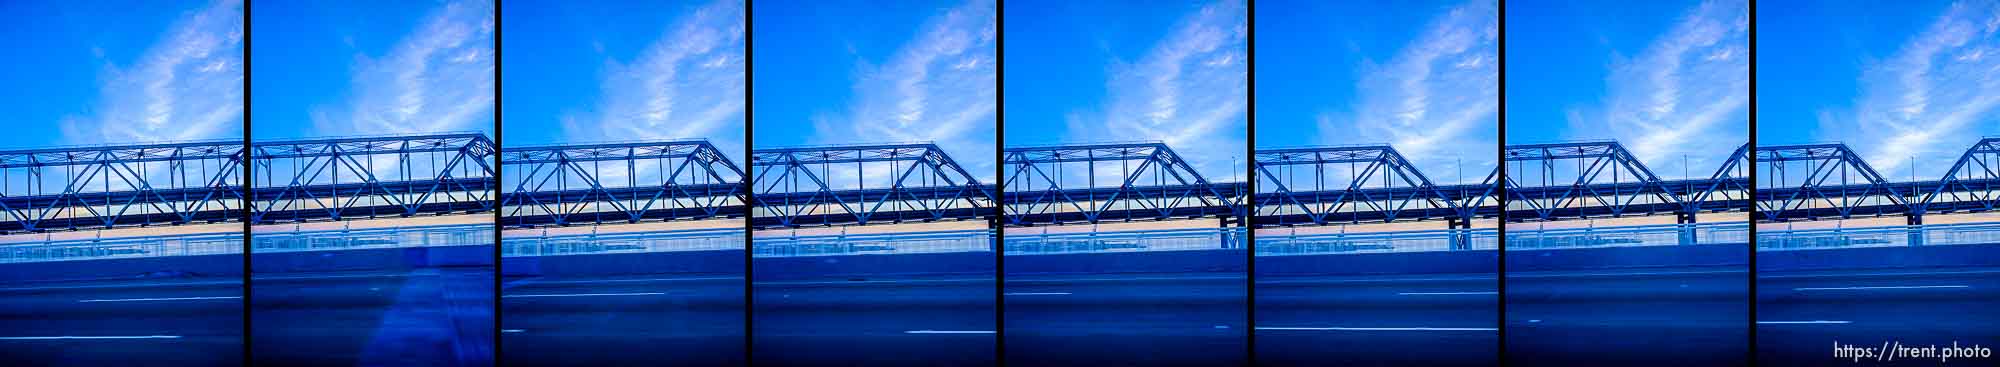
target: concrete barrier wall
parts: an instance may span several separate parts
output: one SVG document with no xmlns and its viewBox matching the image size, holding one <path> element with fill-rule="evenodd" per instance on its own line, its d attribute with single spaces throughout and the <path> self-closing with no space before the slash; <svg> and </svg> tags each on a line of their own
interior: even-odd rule
<svg viewBox="0 0 2000 367">
<path fill-rule="evenodd" d="M 1024 274 L 1094 274 L 1117 273 L 1187 273 L 1191 272 L 1234 273 L 1241 274 L 1247 272 L 1248 266 L 1247 250 L 1203 250 L 1199 251 L 1173 251 L 1023 255 L 1006 257 L 1006 271 L 1008 275 Z"/>
<path fill-rule="evenodd" d="M 996 260 L 991 252 L 957 252 L 947 253 L 789 257 L 753 259 L 752 276 L 754 280 L 780 280 L 830 278 L 891 277 L 898 276 L 946 275 L 992 275 L 996 268 Z"/>
<path fill-rule="evenodd" d="M 1576 270 L 1624 268 L 1748 265 L 1750 249 L 1744 244 L 1714 245 L 1647 246 L 1536 250 L 1507 250 L 1505 256 L 1507 271 Z"/>
<path fill-rule="evenodd" d="M 635 253 L 513 257 L 503 258 L 501 268 L 504 276 L 586 276 L 687 273 L 742 274 L 744 270 L 744 256 L 746 252 L 741 250 L 725 250 L 721 251 L 690 251 Z"/>
<path fill-rule="evenodd" d="M 252 253 L 252 271 L 258 273 L 311 272 L 330 271 L 353 271 L 445 266 L 489 266 L 494 264 L 494 247 L 489 245 L 459 246 L 363 249 L 326 251 L 265 253 Z"/>
<path fill-rule="evenodd" d="M 1256 274 L 1260 276 L 1312 275 L 1420 274 L 1433 273 L 1496 273 L 1498 269 L 1498 252 L 1494 250 L 1450 251 L 1428 252 L 1340 254 L 1280 256 L 1261 256 L 1256 258 Z"/>
<path fill-rule="evenodd" d="M 0 264 L 0 282 L 26 282 L 184 276 L 223 277 L 240 277 L 243 269 L 242 258 L 239 254 L 208 255 L 69 261 L 30 263 Z"/>
<path fill-rule="evenodd" d="M 1882 247 L 1758 252 L 1757 257 L 1758 271 L 1794 271 L 1809 270 L 1919 268 L 1986 266 L 2000 266 L 2000 244 L 1981 244 L 1975 245 L 1926 246 L 1918 247 Z"/>
</svg>

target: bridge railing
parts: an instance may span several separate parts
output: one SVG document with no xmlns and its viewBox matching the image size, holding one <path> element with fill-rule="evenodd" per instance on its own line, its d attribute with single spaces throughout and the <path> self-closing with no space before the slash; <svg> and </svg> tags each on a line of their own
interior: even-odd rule
<svg viewBox="0 0 2000 367">
<path fill-rule="evenodd" d="M 492 245 L 495 227 L 491 224 L 455 224 L 433 226 L 295 231 L 254 232 L 252 253 L 302 252 L 386 248 L 462 246 L 477 245 Z"/>
<path fill-rule="evenodd" d="M 1757 251 L 1782 251 L 1877 247 L 1926 246 L 1984 244 L 2000 244 L 2000 222 L 1971 223 L 1868 227 L 1759 231 L 1757 238 Z"/>
<path fill-rule="evenodd" d="M 989 252 L 993 250 L 993 234 L 992 230 L 978 229 L 974 230 L 961 230 L 887 233 L 752 237 L 752 256 L 761 258 L 850 255 L 876 255 L 965 252 Z"/>
<path fill-rule="evenodd" d="M 243 237 L 240 233 L 209 233 L 156 236 L 92 239 L 61 240 L 5 244 L 0 246 L 0 264 L 131 258 L 232 254 L 241 254 Z"/>
<path fill-rule="evenodd" d="M 1439 230 L 1379 232 L 1361 233 L 1328 233 L 1292 234 L 1260 233 L 1255 241 L 1257 256 L 1278 256 L 1332 254 L 1419 252 L 1481 250 L 1496 250 L 1500 241 L 1497 229 L 1448 229 Z"/>
<path fill-rule="evenodd" d="M 1571 228 L 1528 230 L 1508 229 L 1505 241 L 1507 250 L 1568 249 L 1579 248 L 1727 244 L 1747 244 L 1749 240 L 1749 223 L 1696 223 L 1692 224 L 1678 224 Z"/>
<path fill-rule="evenodd" d="M 1239 227 L 1206 228 L 1101 232 L 1048 233 L 1009 233 L 1005 238 L 1005 256 L 1028 255 L 1119 252 L 1187 251 L 1245 249 L 1245 228 Z"/>
<path fill-rule="evenodd" d="M 506 237 L 502 239 L 502 257 L 515 257 L 629 253 L 743 250 L 744 230 L 736 228 L 717 229 L 675 230 L 599 234 L 593 233 L 567 235 Z"/>
</svg>

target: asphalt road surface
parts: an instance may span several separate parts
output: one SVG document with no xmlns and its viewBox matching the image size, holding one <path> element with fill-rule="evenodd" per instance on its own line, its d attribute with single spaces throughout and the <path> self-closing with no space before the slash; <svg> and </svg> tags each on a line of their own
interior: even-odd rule
<svg viewBox="0 0 2000 367">
<path fill-rule="evenodd" d="M 260 365 L 319 366 L 394 365 L 476 366 L 493 365 L 493 267 L 420 268 L 400 271 L 254 274 L 252 281 L 252 362 Z"/>
<path fill-rule="evenodd" d="M 1248 281 L 1246 274 L 1204 273 L 1169 273 L 1161 274 L 1043 275 L 1010 275 L 1004 280 L 1006 362 L 1011 366 L 1221 366 L 1242 365 L 1248 363 Z"/>
<path fill-rule="evenodd" d="M 1496 273 L 1478 274 L 1439 274 L 1258 277 L 1256 284 L 1256 359 L 1260 365 L 1423 366 L 1489 366 L 1498 364 L 1498 281 Z"/>
<path fill-rule="evenodd" d="M 1677 366 L 1732 366 L 1749 364 L 1749 274 L 1746 266 L 1725 267 L 1669 267 L 1579 271 L 1509 272 L 1505 275 L 1506 357 L 1510 365 Z"/>
<path fill-rule="evenodd" d="M 669 364 L 677 366 L 742 366 L 745 360 L 744 278 L 739 274 L 670 274 L 592 277 L 507 279 L 502 288 L 502 360 L 509 365 L 554 366 L 601 366 L 651 364 Z"/>
<path fill-rule="evenodd" d="M 996 333 L 995 282 L 993 276 L 858 278 L 786 281 L 760 281 L 753 284 L 753 363 L 762 366 L 935 366 L 988 365 L 995 363 Z"/>
<path fill-rule="evenodd" d="M 1971 358 L 1852 357 L 1836 357 L 1835 344 L 1882 349 L 1885 342 L 1893 349 L 1898 342 L 1905 347 L 1950 346 L 1956 341 L 1959 347 L 1979 346 L 1991 350 L 2000 348 L 2000 268 L 1901 269 L 1758 273 L 1758 366 L 1879 365 L 1952 365 L 1973 366 L 2000 365 L 2000 352 L 1993 352 L 1991 357 Z"/>
<path fill-rule="evenodd" d="M 237 365 L 242 363 L 242 290 L 240 277 L 210 278 L 194 277 L 7 284 L 0 289 L 0 365 L 38 366 L 131 365 L 139 360 L 150 366 L 192 366 Z"/>
</svg>

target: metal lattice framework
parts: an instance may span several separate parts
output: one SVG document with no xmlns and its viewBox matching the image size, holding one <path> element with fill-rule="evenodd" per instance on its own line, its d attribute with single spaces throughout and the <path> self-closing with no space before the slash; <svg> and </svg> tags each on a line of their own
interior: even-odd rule
<svg viewBox="0 0 2000 367">
<path fill-rule="evenodd" d="M 242 144 L 238 141 L 55 148 L 0 151 L 0 229 L 0 233 L 12 233 L 200 223 L 230 222 L 240 219 Z"/>
<path fill-rule="evenodd" d="M 752 227 L 761 228 L 794 228 L 803 226 L 854 225 L 952 220 L 984 220 L 993 216 L 993 187 L 982 184 L 935 144 L 904 144 L 807 147 L 754 150 L 751 159 L 753 203 Z"/>
<path fill-rule="evenodd" d="M 1259 193 L 1255 196 L 1256 225 L 1324 225 L 1334 223 L 1391 222 L 1402 220 L 1449 220 L 1454 228 L 1469 227 L 1471 219 L 1483 212 L 1489 216 L 1497 215 L 1497 207 L 1480 208 L 1497 193 L 1493 185 L 1437 185 L 1392 147 L 1384 145 L 1261 149 L 1256 152 L 1253 170 L 1259 179 Z"/>
<path fill-rule="evenodd" d="M 1873 216 L 1907 212 L 1906 188 L 1893 186 L 1857 154 L 1842 144 L 1810 144 L 1763 147 L 1757 147 L 1757 159 L 1762 173 L 1758 181 L 1758 214 L 1765 220 L 1783 220 L 1797 218 L 1851 218 L 1856 215 Z"/>
<path fill-rule="evenodd" d="M 425 214 L 479 213 L 491 210 L 494 204 L 494 145 L 488 138 L 475 132 L 418 136 L 360 137 L 283 141 L 253 142 L 251 149 L 253 180 L 250 194 L 253 223 L 259 224 L 384 217 L 407 217 Z"/>
<path fill-rule="evenodd" d="M 1211 183 L 1162 142 L 1007 148 L 1003 153 L 1006 226 L 1049 224 L 1212 217 L 1239 222 L 1247 215 L 1242 202 L 1248 188 L 1246 183 Z"/>
<path fill-rule="evenodd" d="M 745 213 L 743 173 L 727 156 L 705 140 L 688 141 L 638 142 L 515 148 L 506 148 L 501 157 L 503 176 L 509 181 L 501 198 L 503 223 L 511 227 L 530 227 L 543 225 L 600 224 L 611 222 L 634 223 L 646 220 L 694 220 L 724 217 L 739 217 Z"/>
<path fill-rule="evenodd" d="M 1515 145 L 1504 148 L 1502 169 L 1508 170 L 1504 175 L 1497 171 L 1486 182 L 1504 177 L 1508 200 L 1508 222 L 1545 221 L 1564 219 L 1638 216 L 1672 213 L 1680 223 L 1694 223 L 1697 212 L 1740 211 L 1749 210 L 1743 159 L 1746 149 L 1741 149 L 1708 179 L 1663 180 L 1616 141 Z"/>
<path fill-rule="evenodd" d="M 1835 143 L 1763 147 L 1757 148 L 1757 160 L 1761 168 L 1757 196 L 1759 221 L 1774 222 L 1902 215 L 1912 225 L 1923 224 L 1923 215 L 1991 211 L 2000 208 L 2000 138 L 1984 138 L 1966 150 L 1939 180 L 1899 182 L 1889 181 L 1844 144 Z"/>
<path fill-rule="evenodd" d="M 2000 138 L 1984 138 L 1967 149 L 1939 181 L 1935 188 L 1927 191 L 1914 209 L 1914 213 L 1938 212 L 1943 213 L 1960 212 L 1979 212 L 1992 211 L 2000 207 Z"/>
</svg>

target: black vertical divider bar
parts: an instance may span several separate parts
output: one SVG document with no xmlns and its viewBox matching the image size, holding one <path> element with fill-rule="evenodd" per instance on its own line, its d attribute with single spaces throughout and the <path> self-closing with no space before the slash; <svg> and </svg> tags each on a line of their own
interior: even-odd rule
<svg viewBox="0 0 2000 367">
<path fill-rule="evenodd" d="M 1255 225 L 1256 164 L 1255 159 L 1256 136 L 1255 103 L 1255 19 L 1255 0 L 1248 0 L 1246 4 L 1246 54 L 1246 98 L 1250 108 L 1246 110 L 1245 177 L 1246 192 L 1242 193 L 1243 197 L 1240 207 L 1244 211 L 1239 219 L 1239 226 L 1244 227 L 1244 246 L 1246 250 L 1245 303 L 1245 331 L 1246 364 L 1256 366 L 1256 342 Z"/>
<path fill-rule="evenodd" d="M 1756 32 L 1755 1 L 1751 0 L 1747 5 L 1750 18 L 1748 33 L 1748 42 L 1750 47 L 1748 69 L 1749 87 L 1748 146 L 1745 159 L 1747 181 L 1749 182 L 1746 200 L 1750 201 L 1746 211 L 1746 217 L 1749 240 L 1746 247 L 1748 263 L 1746 273 L 1747 291 L 1747 311 L 1746 324 L 1747 332 L 1746 365 L 1755 365 L 1757 346 L 1757 254 L 1756 196 L 1757 190 L 1757 174 L 1756 149 L 1757 145 L 1756 112 Z"/>
<path fill-rule="evenodd" d="M 1497 172 L 1494 191 L 1498 197 L 1495 202 L 1498 205 L 1496 231 L 1498 242 L 1496 246 L 1496 279 L 1498 299 L 1496 301 L 1496 362 L 1503 366 L 1509 364 L 1506 355 L 1506 306 L 1507 302 L 1506 279 L 1506 253 L 1509 194 L 1505 184 L 1508 180 L 1505 168 L 1505 152 L 1507 144 L 1506 112 L 1506 61 L 1505 0 L 1498 0 L 1496 25 L 1499 35 L 1497 40 L 1499 75 L 1498 80 L 1497 143 L 1495 154 Z"/>
<path fill-rule="evenodd" d="M 242 242 L 241 298 L 241 330 L 242 360 L 244 365 L 252 365 L 252 342 L 251 263 L 252 233 L 251 229 L 252 207 L 255 201 L 250 194 L 254 176 L 252 159 L 250 99 L 252 95 L 250 78 L 252 59 L 251 55 L 252 39 L 250 16 L 251 2 L 246 0 L 242 5 L 243 79 L 242 77 L 243 99 L 242 133 L 243 149 L 241 155 L 242 174 L 240 190 L 242 232 L 243 238 Z"/>
<path fill-rule="evenodd" d="M 493 149 L 493 173 L 491 178 L 494 182 L 493 205 L 493 220 L 494 224 L 493 251 L 494 270 L 492 275 L 493 281 L 493 327 L 491 339 L 493 343 L 493 360 L 496 366 L 504 365 L 502 341 L 501 337 L 504 317 L 502 313 L 503 274 L 502 241 L 502 196 L 506 189 L 504 183 L 503 150 L 502 95 L 501 91 L 503 80 L 501 73 L 502 39 L 501 5 L 496 1 L 493 7 L 494 88 L 492 92 L 494 97 Z"/>
<path fill-rule="evenodd" d="M 752 166 L 754 141 L 753 124 L 754 100 L 752 90 L 754 86 L 754 34 L 751 14 L 754 8 L 751 0 L 745 0 L 743 5 L 744 49 L 744 92 L 743 163 L 744 175 L 740 178 L 744 200 L 741 204 L 745 206 L 745 212 L 743 217 L 744 241 L 742 308 L 743 316 L 743 344 L 744 362 L 746 366 L 754 365 L 754 353 L 752 267 L 754 250 L 751 238 L 754 230 L 752 226 L 755 210 L 754 202 L 755 172 Z"/>
<path fill-rule="evenodd" d="M 1004 296 L 1005 278 L 1005 214 L 1006 196 L 1004 184 L 1006 175 L 1004 127 L 1004 43 L 1005 39 L 1004 22 L 1004 1 L 996 1 L 994 11 L 996 32 L 995 45 L 996 60 L 995 65 L 996 110 L 994 155 L 995 159 L 994 171 L 993 216 L 989 223 L 989 228 L 994 232 L 993 239 L 995 263 L 994 284 L 995 310 L 994 314 L 995 366 L 1005 366 L 1006 353 L 1005 346 L 1005 300 Z"/>
</svg>

